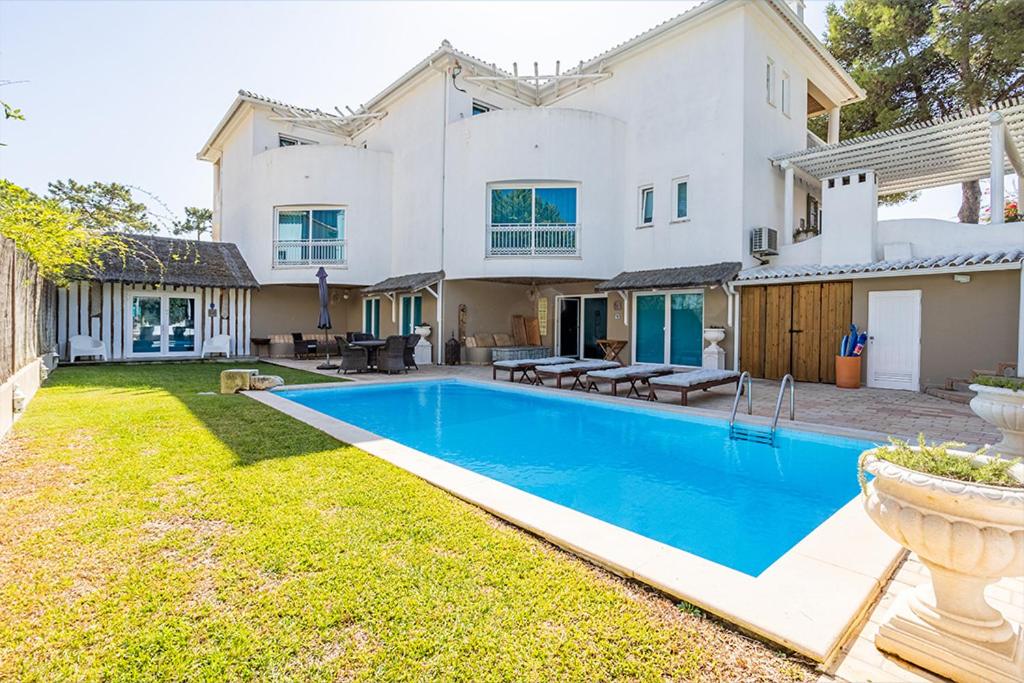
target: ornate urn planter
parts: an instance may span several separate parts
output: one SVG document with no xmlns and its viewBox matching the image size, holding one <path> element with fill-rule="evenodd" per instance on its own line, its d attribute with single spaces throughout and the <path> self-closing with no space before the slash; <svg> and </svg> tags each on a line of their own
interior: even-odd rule
<svg viewBox="0 0 1024 683">
<path fill-rule="evenodd" d="M 876 476 L 865 487 L 865 507 L 870 517 L 888 535 L 917 554 L 929 570 L 933 581 L 901 594 L 888 613 L 875 639 L 877 647 L 929 670 L 958 681 L 1019 681 L 1024 667 L 1024 642 L 1020 625 L 1013 624 L 985 600 L 984 588 L 1002 577 L 1024 575 L 1024 488 L 998 487 L 953 480 L 910 470 L 876 457 L 885 447 L 864 453 L 863 468 Z M 1024 487 L 1024 465 L 1017 463 L 1012 471 Z M 951 454 L 982 461 L 987 457 L 950 450 Z"/>
<path fill-rule="evenodd" d="M 717 348 L 718 343 L 724 340 L 726 335 L 726 332 L 724 328 L 705 328 L 703 332 L 704 339 L 710 344 L 709 348 L 713 347 Z"/>
<path fill-rule="evenodd" d="M 1024 457 L 1024 391 L 1015 391 L 1011 389 L 977 384 L 973 384 L 968 388 L 978 393 L 970 402 L 971 409 L 980 417 L 1000 429 L 1003 435 L 1002 441 L 992 447 L 994 451 L 1003 455 L 1013 457 Z"/>
</svg>

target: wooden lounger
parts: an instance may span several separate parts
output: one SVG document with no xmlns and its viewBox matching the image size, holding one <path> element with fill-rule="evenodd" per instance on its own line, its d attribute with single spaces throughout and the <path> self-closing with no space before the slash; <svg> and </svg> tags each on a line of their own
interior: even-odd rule
<svg viewBox="0 0 1024 683">
<path fill-rule="evenodd" d="M 571 363 L 574 359 L 558 356 L 535 359 L 526 359 L 502 361 L 497 361 L 492 364 L 492 379 L 496 380 L 498 371 L 508 372 L 508 381 L 513 383 L 517 372 L 522 373 L 518 381 L 533 384 L 538 383 L 535 372 L 536 367 L 542 365 L 551 365 Z"/>
<path fill-rule="evenodd" d="M 562 389 L 564 377 L 573 377 L 573 382 L 569 389 L 584 388 L 581 377 L 588 372 L 619 367 L 619 363 L 613 361 L 593 360 L 586 360 L 563 364 L 538 366 L 533 369 L 537 379 L 535 383 L 543 385 L 543 377 L 551 377 L 555 379 L 556 388 Z"/>
<path fill-rule="evenodd" d="M 656 390 L 672 390 L 681 392 L 680 404 L 684 406 L 688 405 L 688 392 L 700 390 L 706 390 L 712 387 L 733 383 L 738 384 L 740 373 L 729 370 L 696 370 L 689 372 L 677 373 L 660 377 L 656 377 L 649 380 L 649 390 L 647 398 L 651 401 L 657 400 Z"/>
<path fill-rule="evenodd" d="M 647 364 L 638 364 L 606 370 L 591 371 L 586 374 L 585 381 L 585 391 L 600 391 L 599 383 L 608 381 L 611 385 L 611 394 L 616 397 L 619 383 L 628 383 L 629 387 L 626 393 L 627 398 L 634 394 L 639 398 L 642 398 L 637 383 L 644 382 L 654 377 L 670 374 L 675 371 L 673 366 L 649 363 Z"/>
</svg>

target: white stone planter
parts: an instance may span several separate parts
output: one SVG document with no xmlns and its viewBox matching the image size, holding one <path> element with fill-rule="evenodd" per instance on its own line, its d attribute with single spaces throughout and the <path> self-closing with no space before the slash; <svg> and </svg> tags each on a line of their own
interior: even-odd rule
<svg viewBox="0 0 1024 683">
<path fill-rule="evenodd" d="M 720 328 L 705 328 L 703 332 L 703 337 L 710 344 L 702 351 L 702 367 L 705 369 L 725 369 L 725 351 L 717 344 L 725 339 L 726 333 L 724 329 Z"/>
<path fill-rule="evenodd" d="M 725 339 L 726 333 L 724 329 L 720 328 L 705 328 L 703 334 L 705 340 L 712 346 L 717 346 L 717 344 Z"/>
<path fill-rule="evenodd" d="M 977 384 L 973 384 L 968 388 L 978 393 L 970 402 L 971 409 L 981 418 L 999 428 L 1003 435 L 1002 441 L 992 447 L 995 452 L 1009 457 L 1024 457 L 1024 390 L 1020 391 Z"/>
<path fill-rule="evenodd" d="M 930 572 L 933 581 L 901 594 L 890 610 L 875 639 L 876 646 L 922 667 L 957 681 L 1019 681 L 1024 667 L 1024 643 L 1020 626 L 1011 623 L 985 600 L 984 589 L 1001 577 L 1024 575 L 1024 488 L 1005 488 L 962 482 L 912 471 L 878 458 L 875 454 L 883 448 L 865 453 L 864 469 L 876 476 L 867 485 L 865 507 L 870 517 L 892 538 L 917 554 Z M 1015 465 L 1014 473 L 1024 487 L 1024 464 Z M 980 456 L 953 451 L 963 457 L 975 459 Z"/>
<path fill-rule="evenodd" d="M 422 324 L 414 327 L 414 333 L 418 334 L 422 339 L 424 341 L 430 336 L 432 329 L 429 324 Z"/>
</svg>

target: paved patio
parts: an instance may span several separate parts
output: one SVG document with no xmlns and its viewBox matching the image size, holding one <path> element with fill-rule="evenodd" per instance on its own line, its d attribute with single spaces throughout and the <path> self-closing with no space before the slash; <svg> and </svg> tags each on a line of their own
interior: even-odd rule
<svg viewBox="0 0 1024 683">
<path fill-rule="evenodd" d="M 973 447 L 994 443 L 999 437 L 999 432 L 973 414 L 968 406 L 913 392 L 864 388 L 854 391 L 838 389 L 831 385 L 800 383 L 796 385 L 796 419 L 801 422 L 894 435 L 913 439 L 921 431 L 931 440 L 961 441 Z M 876 649 L 874 638 L 892 603 L 902 593 L 928 580 L 927 570 L 913 553 L 909 555 L 895 572 L 878 600 L 848 637 L 838 656 L 824 668 L 819 681 L 933 683 L 945 680 Z M 1024 578 L 1007 578 L 990 587 L 987 592 L 991 603 L 1015 623 L 1024 624 Z M 735 391 L 730 387 L 720 387 L 690 396 L 690 407 L 729 414 Z M 442 367 L 431 366 L 410 372 L 410 376 L 433 377 L 460 377 L 492 381 L 489 367 L 463 365 Z M 770 418 L 774 412 L 778 383 L 756 379 L 753 384 L 753 414 Z M 319 360 L 272 359 L 275 363 L 329 375 L 335 372 L 315 370 Z M 383 376 L 377 374 L 351 375 L 346 378 L 354 381 L 381 380 Z M 661 402 L 672 402 L 667 394 Z"/>
</svg>

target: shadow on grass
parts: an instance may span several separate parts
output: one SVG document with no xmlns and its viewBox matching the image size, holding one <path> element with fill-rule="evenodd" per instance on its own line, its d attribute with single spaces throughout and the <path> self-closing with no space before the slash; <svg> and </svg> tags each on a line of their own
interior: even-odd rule
<svg viewBox="0 0 1024 683">
<path fill-rule="evenodd" d="M 221 371 L 235 367 L 256 368 L 263 374 L 281 375 L 287 384 L 333 382 L 338 380 L 320 375 L 263 363 L 240 363 L 236 365 L 221 363 L 164 363 L 137 365 L 101 365 L 59 368 L 46 383 L 46 389 L 74 393 L 102 390 L 104 394 L 113 394 L 126 401 L 145 401 L 168 395 L 180 402 L 211 434 L 232 451 L 239 465 L 245 466 L 272 459 L 302 456 L 337 448 L 340 442 L 321 432 L 260 403 L 241 395 L 206 394 L 219 391 L 219 376 Z M 83 410 L 88 410 L 88 399 L 83 398 Z"/>
</svg>

